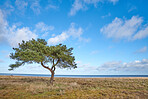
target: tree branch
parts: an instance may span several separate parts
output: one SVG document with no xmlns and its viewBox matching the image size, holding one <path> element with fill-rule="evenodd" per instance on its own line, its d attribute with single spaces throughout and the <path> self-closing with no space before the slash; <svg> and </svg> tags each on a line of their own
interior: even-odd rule
<svg viewBox="0 0 148 99">
<path fill-rule="evenodd" d="M 55 71 L 56 67 L 55 69 L 55 65 L 53 71 Z"/>
<path fill-rule="evenodd" d="M 55 66 L 59 63 L 59 59 L 56 63 L 57 64 L 53 64 L 51 70 L 52 70 L 55 71 Z M 54 60 L 53 59 L 53 61 L 54 61 Z M 53 70 L 53 69 L 54 69 L 54 70 Z"/>
<path fill-rule="evenodd" d="M 45 68 L 49 70 L 50 70 L 51 73 L 52 71 L 53 70 L 43 64 L 43 62 L 41 62 L 41 65 Z"/>
<path fill-rule="evenodd" d="M 54 58 L 53 60 L 53 66 L 54 64 Z"/>
</svg>

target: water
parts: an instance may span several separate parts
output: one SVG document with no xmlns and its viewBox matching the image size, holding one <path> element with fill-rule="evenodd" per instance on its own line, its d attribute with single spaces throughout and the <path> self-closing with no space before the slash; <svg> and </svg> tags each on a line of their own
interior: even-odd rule
<svg viewBox="0 0 148 99">
<path fill-rule="evenodd" d="M 108 77 L 106 78 L 115 77 L 148 77 L 148 75 L 55 75 L 55 77 L 64 77 L 77 78 L 105 78 Z M 40 77 L 49 77 L 52 75 L 44 74 L 22 74 L 8 73 L 0 73 L 0 75 L 4 75 L 8 76 L 12 75 L 15 76 L 27 76 Z"/>
</svg>

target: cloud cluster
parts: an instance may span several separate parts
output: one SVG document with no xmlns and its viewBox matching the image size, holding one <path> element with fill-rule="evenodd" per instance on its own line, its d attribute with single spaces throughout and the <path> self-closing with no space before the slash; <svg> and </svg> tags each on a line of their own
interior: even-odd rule
<svg viewBox="0 0 148 99">
<path fill-rule="evenodd" d="M 38 22 L 40 23 L 37 23 L 35 27 L 36 27 L 34 31 L 34 32 L 39 33 L 37 32 L 42 33 L 42 37 L 46 37 L 48 35 L 49 31 L 50 31 L 54 30 L 54 26 L 49 25 L 51 26 L 49 26 L 42 22 Z"/>
<path fill-rule="evenodd" d="M 58 6 L 52 4 L 48 1 L 47 5 L 44 7 L 43 8 L 40 4 L 40 0 L 27 0 L 29 1 L 21 0 L 16 0 L 15 3 L 16 6 L 19 11 L 21 11 L 21 14 L 23 12 L 24 13 L 27 7 L 30 8 L 31 8 L 31 9 L 35 14 L 39 15 L 40 14 L 42 9 L 48 10 L 49 9 L 58 9 Z"/>
<path fill-rule="evenodd" d="M 40 0 L 34 0 L 31 5 L 30 7 L 33 11 L 33 12 L 37 14 L 37 15 L 41 13 L 40 12 L 41 7 L 39 1 Z"/>
<path fill-rule="evenodd" d="M 73 4 L 72 3 L 72 7 L 69 13 L 70 16 L 72 16 L 76 14 L 79 10 L 85 10 L 89 7 L 86 6 L 93 4 L 91 5 L 94 5 L 96 8 L 98 3 L 106 1 L 104 0 L 75 0 Z M 119 1 L 117 0 L 107 0 L 109 2 L 110 2 L 114 4 Z"/>
<path fill-rule="evenodd" d="M 2 9 L 5 10 L 6 15 L 7 14 L 11 14 L 12 12 L 16 12 L 16 14 L 21 13 L 19 14 L 24 14 L 26 10 L 26 9 L 30 8 L 34 13 L 38 15 L 39 13 L 40 15 L 40 11 L 42 7 L 40 5 L 40 0 L 27 0 L 29 1 L 25 0 L 15 0 L 15 1 L 13 4 L 12 1 L 8 0 L 4 3 L 4 5 Z"/>
<path fill-rule="evenodd" d="M 129 12 L 131 12 L 137 9 L 137 7 L 132 5 L 128 11 Z"/>
<path fill-rule="evenodd" d="M 36 24 L 36 28 L 39 29 L 40 29 L 41 32 L 44 32 L 49 31 L 54 29 L 54 26 L 49 26 L 42 22 L 40 22 Z"/>
<path fill-rule="evenodd" d="M 83 62 L 79 61 L 75 62 L 77 63 L 78 71 L 79 69 L 82 70 L 84 72 L 88 71 L 87 72 L 87 73 L 91 73 L 95 71 L 97 71 L 97 67 L 95 66 L 93 66 L 89 63 L 85 64 L 87 63 L 84 64 Z"/>
<path fill-rule="evenodd" d="M 109 0 L 109 2 L 113 2 L 111 3 L 115 4 L 120 0 Z"/>
<path fill-rule="evenodd" d="M 111 13 L 106 14 L 108 15 L 100 16 L 103 18 L 110 17 L 111 15 Z"/>
<path fill-rule="evenodd" d="M 128 73 L 128 71 L 133 72 L 138 72 L 147 71 L 148 73 L 148 59 L 142 59 L 141 61 L 137 60 L 136 60 L 132 62 L 129 62 L 125 63 L 127 62 L 123 63 L 122 61 L 117 61 L 107 62 L 102 65 L 98 67 L 98 70 L 109 71 L 119 71 L 119 72 L 123 71 L 127 71 Z"/>
<path fill-rule="evenodd" d="M 48 35 L 49 31 L 53 30 L 54 28 L 54 26 L 49 26 L 42 22 L 40 22 L 35 25 L 35 29 L 34 30 L 30 30 L 30 29 L 31 28 L 27 27 L 18 28 L 17 25 L 9 26 L 7 21 L 4 16 L 1 10 L 0 11 L 0 42 L 4 42 L 2 41 L 5 40 L 12 46 L 10 47 L 17 47 L 19 42 L 20 44 L 22 40 L 28 41 L 29 40 L 33 38 L 36 39 L 38 36 L 39 33 L 42 37 L 46 37 Z M 83 41 L 87 42 L 90 40 L 88 39 L 82 38 L 81 36 L 83 33 L 83 29 L 81 27 L 77 28 L 76 28 L 74 23 L 71 23 L 70 28 L 68 30 L 64 31 L 59 35 L 55 36 L 56 37 L 50 38 L 48 40 L 48 44 L 50 45 L 54 45 L 60 43 L 61 43 L 71 37 L 72 37 L 79 40 L 79 41 Z"/>
<path fill-rule="evenodd" d="M 51 45 L 55 45 L 59 43 L 61 43 L 67 39 L 68 37 L 69 39 L 69 35 L 66 34 L 68 33 L 62 32 L 62 34 L 58 35 L 55 37 L 48 39 L 48 44 Z"/>
<path fill-rule="evenodd" d="M 109 38 L 119 39 L 134 40 L 140 39 L 144 38 L 148 36 L 148 26 L 146 25 L 142 26 L 144 25 L 142 25 L 143 19 L 142 17 L 134 16 L 132 18 L 128 20 L 126 19 L 124 20 L 116 17 L 113 21 L 102 28 L 101 29 L 100 31 Z"/>
<path fill-rule="evenodd" d="M 4 16 L 4 13 L 3 15 L 1 8 L 0 11 L 0 42 L 4 42 L 4 40 L 8 42 L 12 47 L 16 47 L 18 44 L 19 43 L 23 40 L 27 41 L 28 40 L 32 39 L 33 38 L 37 38 L 37 35 L 31 31 L 28 27 L 19 28 L 18 29 L 16 25 L 14 25 L 11 27 L 9 26 L 7 21 Z"/>
<path fill-rule="evenodd" d="M 50 4 L 48 5 L 47 5 L 45 9 L 47 10 L 50 9 L 58 9 L 59 7 L 55 5 Z"/>
<path fill-rule="evenodd" d="M 10 31 L 8 32 L 10 32 L 8 36 L 7 37 L 9 42 L 12 47 L 16 47 L 19 45 L 17 44 L 23 41 L 21 40 L 27 41 L 33 38 L 37 38 L 38 36 L 34 33 L 27 27 L 20 28 L 16 28 L 16 26 L 12 26 L 14 27 L 10 28 Z"/>
<path fill-rule="evenodd" d="M 11 14 L 11 12 L 12 12 L 16 9 L 11 5 L 11 1 L 9 1 L 7 0 L 4 4 L 4 6 L 2 7 L 5 12 L 2 12 L 6 15 L 7 14 Z"/>
<path fill-rule="evenodd" d="M 23 10 L 28 6 L 28 2 L 26 2 L 22 0 L 16 0 L 15 3 L 15 4 L 19 10 Z"/>
<path fill-rule="evenodd" d="M 54 45 L 60 43 L 61 43 L 71 37 L 76 38 L 77 38 L 81 41 L 82 40 L 87 42 L 88 41 L 90 40 L 81 37 L 81 36 L 83 33 L 83 29 L 81 27 L 77 28 L 75 27 L 75 23 L 71 23 L 70 28 L 67 30 L 62 32 L 61 34 L 49 39 L 48 40 L 48 44 L 50 45 Z"/>
<path fill-rule="evenodd" d="M 7 32 L 7 28 L 8 24 L 6 20 L 4 19 L 4 15 L 1 9 L 0 10 L 0 41 L 1 43 L 4 39 L 5 41 L 5 35 Z"/>
</svg>

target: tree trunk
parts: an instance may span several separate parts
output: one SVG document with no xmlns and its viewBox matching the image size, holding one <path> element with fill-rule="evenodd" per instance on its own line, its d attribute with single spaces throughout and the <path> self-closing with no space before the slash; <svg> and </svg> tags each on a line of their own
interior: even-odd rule
<svg viewBox="0 0 148 99">
<path fill-rule="evenodd" d="M 42 61 L 41 64 L 44 68 L 48 69 L 51 73 L 50 84 L 53 84 L 54 78 L 55 65 L 53 64 L 52 68 L 50 68 L 44 65 Z M 58 63 L 59 62 L 55 63 L 58 64 Z"/>
<path fill-rule="evenodd" d="M 54 78 L 54 71 L 52 71 L 51 74 L 50 83 L 53 84 Z"/>
</svg>

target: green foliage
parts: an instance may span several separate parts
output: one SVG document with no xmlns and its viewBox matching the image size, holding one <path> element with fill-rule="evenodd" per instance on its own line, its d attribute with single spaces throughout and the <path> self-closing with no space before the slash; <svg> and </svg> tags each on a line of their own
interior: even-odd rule
<svg viewBox="0 0 148 99">
<path fill-rule="evenodd" d="M 13 70 L 13 69 L 23 65 L 26 63 L 28 64 L 37 63 L 43 63 L 45 64 L 50 62 L 54 68 L 56 66 L 62 68 L 77 68 L 75 61 L 75 57 L 74 57 L 72 52 L 73 48 L 69 48 L 69 49 L 64 45 L 60 44 L 55 46 L 48 46 L 46 41 L 43 39 L 36 39 L 38 40 L 33 39 L 32 40 L 26 41 L 22 41 L 21 45 L 19 42 L 19 46 L 18 48 L 14 48 L 12 49 L 16 52 L 10 54 L 10 58 L 16 60 L 16 63 L 10 65 L 10 69 L 8 70 Z"/>
</svg>

